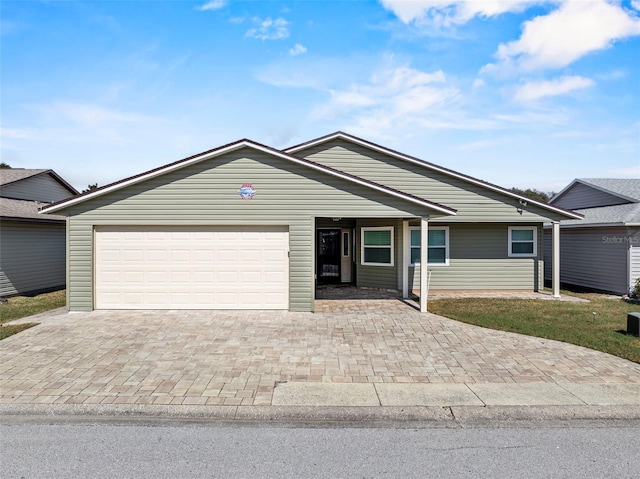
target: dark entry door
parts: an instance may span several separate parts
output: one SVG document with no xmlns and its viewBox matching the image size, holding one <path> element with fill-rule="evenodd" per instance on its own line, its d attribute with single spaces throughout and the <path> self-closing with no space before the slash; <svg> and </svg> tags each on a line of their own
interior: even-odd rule
<svg viewBox="0 0 640 479">
<path fill-rule="evenodd" d="M 341 248 L 340 250 L 341 233 L 340 229 L 330 230 L 317 230 L 317 278 L 319 283 L 336 283 L 340 282 Z"/>
</svg>

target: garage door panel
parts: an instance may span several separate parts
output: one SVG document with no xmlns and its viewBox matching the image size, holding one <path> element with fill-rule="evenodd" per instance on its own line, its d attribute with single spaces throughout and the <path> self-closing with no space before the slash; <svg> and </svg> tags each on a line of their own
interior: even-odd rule
<svg viewBox="0 0 640 479">
<path fill-rule="evenodd" d="M 288 231 L 284 228 L 267 228 L 140 227 L 96 227 L 96 283 L 95 287 L 96 309 L 287 309 L 289 268 L 288 249 Z"/>
</svg>

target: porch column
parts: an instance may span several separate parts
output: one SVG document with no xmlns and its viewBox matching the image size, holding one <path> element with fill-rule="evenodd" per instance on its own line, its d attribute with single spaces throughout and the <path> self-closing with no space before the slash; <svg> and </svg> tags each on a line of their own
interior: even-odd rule
<svg viewBox="0 0 640 479">
<path fill-rule="evenodd" d="M 552 223 L 552 283 L 553 297 L 558 298 L 560 297 L 560 224 L 557 220 Z"/>
<path fill-rule="evenodd" d="M 408 298 L 410 293 L 409 288 L 409 273 L 410 251 L 409 222 L 408 220 L 403 220 L 402 229 L 402 236 L 403 240 L 402 245 L 402 298 Z"/>
<path fill-rule="evenodd" d="M 427 266 L 428 262 L 428 217 L 421 217 L 421 226 L 420 233 L 421 231 L 420 266 L 420 312 L 427 312 L 428 276 L 428 270 Z"/>
</svg>

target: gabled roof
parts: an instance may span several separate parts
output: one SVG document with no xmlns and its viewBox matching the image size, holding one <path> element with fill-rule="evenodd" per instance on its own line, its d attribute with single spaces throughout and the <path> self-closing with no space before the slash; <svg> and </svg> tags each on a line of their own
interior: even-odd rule
<svg viewBox="0 0 640 479">
<path fill-rule="evenodd" d="M 48 174 L 55 180 L 68 190 L 71 194 L 75 195 L 79 194 L 79 192 L 54 171 L 50 169 L 34 169 L 12 168 L 2 168 L 0 171 L 0 186 L 6 186 L 33 177 Z"/>
<path fill-rule="evenodd" d="M 509 190 L 479 179 L 425 161 L 420 159 L 368 141 L 340 131 L 339 131 L 282 150 L 293 155 L 302 150 L 338 139 L 341 139 L 353 143 L 398 159 L 412 163 L 423 167 L 461 180 L 505 195 L 537 206 L 541 208 L 561 214 L 569 218 L 580 219 L 583 217 L 579 213 L 554 206 L 519 195 Z"/>
<path fill-rule="evenodd" d="M 341 178 L 354 183 L 401 198 L 412 203 L 434 210 L 443 215 L 456 215 L 456 210 L 386 186 L 304 159 L 293 156 L 287 153 L 247 139 L 243 139 L 232 143 L 197 154 L 169 164 L 104 186 L 78 196 L 52 204 L 42 209 L 42 213 L 52 213 L 99 196 L 127 187 L 184 167 L 220 156 L 242 148 L 250 148 L 295 163 L 303 165 L 317 171 L 321 171 L 330 175 Z"/>
<path fill-rule="evenodd" d="M 561 227 L 583 227 L 616 226 L 640 226 L 640 202 L 618 205 L 575 210 L 585 216 L 583 221 L 570 220 L 561 222 Z"/>
<path fill-rule="evenodd" d="M 48 214 L 39 214 L 39 209 L 45 204 L 37 201 L 4 198 L 0 197 L 0 216 L 1 220 L 49 222 L 63 223 L 67 220 L 65 216 Z"/>
<path fill-rule="evenodd" d="M 11 168 L 2 168 L 0 171 L 0 186 L 2 186 L 18 181 L 46 172 L 51 170 L 41 169 L 33 169 Z"/>
<path fill-rule="evenodd" d="M 581 184 L 612 195 L 616 196 L 633 203 L 640 202 L 640 179 L 631 179 L 593 178 L 580 178 L 573 181 L 550 200 L 550 203 L 554 203 L 563 196 L 577 184 Z"/>
</svg>

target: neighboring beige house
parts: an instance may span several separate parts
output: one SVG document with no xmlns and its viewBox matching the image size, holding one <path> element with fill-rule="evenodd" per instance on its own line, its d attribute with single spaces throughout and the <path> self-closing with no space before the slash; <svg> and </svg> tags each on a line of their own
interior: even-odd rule
<svg viewBox="0 0 640 479">
<path fill-rule="evenodd" d="M 337 132 L 281 151 L 249 140 L 240 140 L 103 187 L 89 193 L 47 207 L 42 211 L 68 216 L 68 303 L 71 310 L 118 309 L 284 309 L 313 312 L 317 284 L 331 282 L 397 290 L 407 298 L 413 289 L 420 294 L 420 310 L 426 311 L 427 289 L 538 290 L 543 287 L 542 232 L 545 221 L 558 225 L 560 220 L 581 218 L 579 214 L 518 196 L 508 190 L 341 132 Z M 559 295 L 558 282 L 553 293 Z"/>
<path fill-rule="evenodd" d="M 574 210 L 584 216 L 583 221 L 567 220 L 561 222 L 560 282 L 570 285 L 619 294 L 627 294 L 633 289 L 637 278 L 640 277 L 640 179 L 615 179 L 594 178 L 575 180 L 548 202 L 553 205 Z M 551 271 L 545 264 L 545 278 L 551 281 Z M 545 240 L 550 243 L 551 231 L 545 231 Z M 544 260 L 548 260 L 546 248 Z"/>
<path fill-rule="evenodd" d="M 79 194 L 76 190 L 52 170 L 11 168 L 0 170 L 0 297 L 54 290 L 64 288 L 66 281 L 65 243 L 66 231 L 66 216 L 37 213 L 40 207 Z"/>
</svg>

